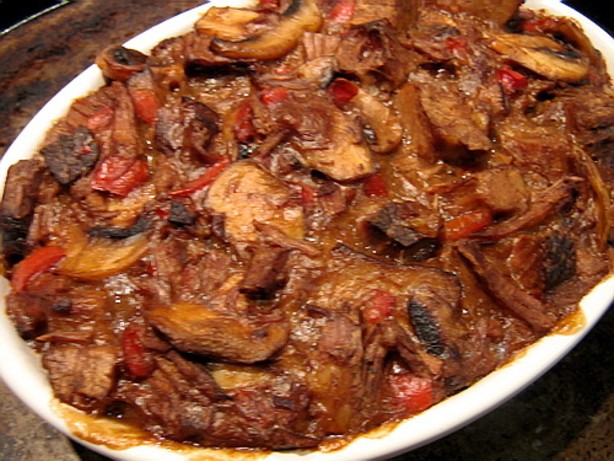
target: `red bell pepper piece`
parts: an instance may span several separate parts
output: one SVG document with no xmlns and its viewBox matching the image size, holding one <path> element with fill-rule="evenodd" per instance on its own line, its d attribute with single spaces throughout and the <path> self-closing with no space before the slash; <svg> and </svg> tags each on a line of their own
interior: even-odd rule
<svg viewBox="0 0 614 461">
<path fill-rule="evenodd" d="M 12 287 L 15 292 L 21 292 L 26 290 L 29 281 L 41 273 L 45 272 L 52 268 L 59 261 L 66 256 L 65 250 L 59 247 L 53 246 L 47 246 L 36 249 L 23 260 L 17 264 L 13 270 L 11 281 Z"/>
<path fill-rule="evenodd" d="M 155 91 L 148 89 L 130 89 L 129 92 L 135 108 L 135 112 L 138 118 L 149 124 L 153 123 L 156 119 L 158 110 L 161 105 L 160 101 Z"/>
<path fill-rule="evenodd" d="M 249 101 L 245 101 L 237 110 L 234 131 L 236 137 L 240 142 L 245 143 L 251 140 L 256 134 L 256 129 L 253 123 L 253 113 Z"/>
<path fill-rule="evenodd" d="M 98 166 L 94 172 L 91 183 L 93 189 L 101 191 L 106 191 L 121 196 L 126 196 L 135 188 L 148 180 L 149 176 L 148 168 L 146 162 L 136 159 L 128 158 L 119 155 L 106 157 Z"/>
<path fill-rule="evenodd" d="M 202 189 L 211 184 L 225 169 L 231 162 L 228 158 L 225 157 L 213 165 L 203 174 L 199 177 L 189 182 L 182 188 L 169 192 L 169 196 L 186 197 L 197 191 Z"/>
<path fill-rule="evenodd" d="M 277 104 L 288 98 L 289 94 L 288 89 L 281 87 L 270 87 L 262 90 L 260 94 L 260 101 L 267 106 L 269 106 Z"/>
<path fill-rule="evenodd" d="M 396 296 L 381 290 L 374 290 L 369 303 L 363 309 L 363 317 L 366 322 L 370 324 L 378 324 L 392 314 L 393 309 L 396 304 Z"/>
<path fill-rule="evenodd" d="M 513 93 L 519 90 L 526 88 L 528 85 L 528 81 L 526 77 L 520 73 L 509 68 L 504 67 L 496 70 L 496 79 L 501 85 L 508 93 Z"/>
<path fill-rule="evenodd" d="M 469 236 L 473 233 L 489 225 L 493 221 L 492 213 L 486 209 L 476 209 L 452 219 L 444 223 L 444 233 L 446 241 L 455 241 Z"/>
<path fill-rule="evenodd" d="M 381 174 L 375 173 L 366 178 L 363 183 L 363 189 L 366 195 L 370 197 L 385 197 L 388 193 L 386 184 Z"/>
<path fill-rule="evenodd" d="M 341 108 L 351 101 L 359 92 L 359 87 L 351 81 L 342 78 L 338 78 L 332 82 L 327 91 L 331 96 L 333 101 L 336 106 Z"/>
<path fill-rule="evenodd" d="M 154 369 L 154 365 L 151 357 L 147 352 L 142 339 L 142 332 L 140 327 L 134 324 L 130 324 L 124 331 L 121 338 L 121 343 L 125 368 L 134 379 L 144 379 L 150 376 Z"/>
<path fill-rule="evenodd" d="M 328 15 L 329 20 L 342 24 L 347 23 L 351 19 L 354 14 L 356 10 L 356 0 L 339 0 L 333 7 L 330 11 Z"/>
<path fill-rule="evenodd" d="M 434 402 L 431 379 L 417 376 L 408 373 L 402 374 L 390 375 L 389 382 L 393 396 L 397 404 L 409 414 L 416 414 L 421 412 L 432 406 Z"/>
</svg>

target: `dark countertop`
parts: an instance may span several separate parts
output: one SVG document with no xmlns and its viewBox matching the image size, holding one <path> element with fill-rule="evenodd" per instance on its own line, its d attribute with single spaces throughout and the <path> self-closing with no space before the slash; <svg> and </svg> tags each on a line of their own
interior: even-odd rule
<svg viewBox="0 0 614 461">
<path fill-rule="evenodd" d="M 575 350 L 537 382 L 512 400 L 474 423 L 439 441 L 395 459 L 417 461 L 437 460 L 528 461 L 614 460 L 614 310 L 610 310 L 599 324 Z M 124 41 L 139 32 L 179 12 L 203 2 L 194 0 L 173 1 L 149 0 L 118 1 L 77 0 L 15 29 L 0 39 L 0 157 L 20 130 L 49 98 L 92 62 L 101 44 Z M 102 461 L 106 459 L 66 439 L 22 405 L 0 382 L 0 461 L 35 461 L 53 459 L 64 461 Z M 614 31 L 612 19 L 607 10 L 598 10 L 594 2 L 570 2 Z M 0 0 L 0 28 L 8 10 L 13 8 L 9 2 Z M 32 14 L 32 3 L 40 4 L 39 9 L 61 1 L 29 2 L 27 14 Z"/>
</svg>

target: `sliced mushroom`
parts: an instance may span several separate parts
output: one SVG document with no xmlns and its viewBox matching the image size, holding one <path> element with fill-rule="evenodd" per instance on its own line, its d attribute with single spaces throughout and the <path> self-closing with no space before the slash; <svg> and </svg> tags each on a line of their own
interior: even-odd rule
<svg viewBox="0 0 614 461">
<path fill-rule="evenodd" d="M 237 41 L 226 40 L 219 38 L 214 38 L 211 45 L 212 51 L 226 57 L 236 59 L 259 60 L 276 59 L 286 54 L 296 46 L 305 31 L 316 32 L 322 24 L 322 18 L 318 6 L 314 0 L 293 0 L 285 11 L 280 15 L 278 25 L 258 35 Z"/>
<path fill-rule="evenodd" d="M 81 280 L 99 280 L 122 272 L 126 270 L 144 256 L 147 251 L 148 238 L 142 233 L 119 241 L 100 238 L 94 238 L 87 242 L 78 242 L 68 248 L 66 258 L 59 268 L 59 272 L 64 275 Z"/>
<path fill-rule="evenodd" d="M 224 216 L 224 233 L 236 244 L 254 243 L 258 238 L 259 232 L 255 225 L 256 222 L 262 222 L 275 227 L 290 237 L 302 239 L 304 231 L 302 208 L 296 205 L 290 204 L 290 190 L 282 183 L 270 174 L 249 161 L 242 161 L 234 164 L 227 168 L 215 181 L 210 187 L 205 205 L 213 211 Z"/>
<path fill-rule="evenodd" d="M 260 13 L 246 9 L 226 7 L 227 8 L 211 7 L 200 20 L 195 23 L 196 32 L 220 39 L 234 41 L 246 39 L 249 33 L 246 26 L 260 17 Z"/>
<path fill-rule="evenodd" d="M 516 34 L 499 34 L 492 40 L 491 47 L 500 54 L 545 77 L 554 80 L 559 80 L 571 83 L 580 81 L 587 75 L 589 68 L 589 62 L 587 58 L 574 50 L 546 37 Z"/>
<path fill-rule="evenodd" d="M 285 345 L 288 338 L 289 328 L 287 323 L 279 319 L 257 320 L 249 320 L 216 311 L 204 305 L 184 304 L 177 304 L 169 306 L 162 306 L 151 309 L 146 314 L 147 318 L 154 326 L 168 337 L 171 343 L 181 351 L 216 357 L 233 362 L 242 363 L 254 363 L 267 360 Z"/>
<path fill-rule="evenodd" d="M 127 81 L 131 76 L 144 70 L 146 66 L 147 56 L 136 50 L 126 48 L 120 45 L 112 45 L 103 50 L 96 58 L 96 64 L 102 71 L 104 76 L 112 80 Z"/>
</svg>

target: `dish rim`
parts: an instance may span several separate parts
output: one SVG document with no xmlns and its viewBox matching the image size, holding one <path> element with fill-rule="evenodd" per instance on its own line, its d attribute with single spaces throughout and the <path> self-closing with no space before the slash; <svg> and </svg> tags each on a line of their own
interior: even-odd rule
<svg viewBox="0 0 614 461">
<path fill-rule="evenodd" d="M 524 349 L 520 355 L 507 364 L 493 371 L 466 389 L 448 398 L 420 414 L 396 424 L 392 428 L 378 429 L 360 436 L 341 449 L 328 452 L 314 451 L 264 453 L 260 456 L 253 452 L 211 449 L 195 449 L 193 454 L 209 452 L 215 455 L 215 459 L 241 459 L 241 453 L 248 453 L 250 458 L 277 461 L 324 459 L 328 461 L 353 461 L 359 459 L 382 459 L 426 445 L 474 421 L 512 398 L 543 375 L 584 338 L 614 301 L 614 274 L 610 273 L 608 277 L 591 290 L 581 301 L 579 308 L 586 320 L 579 330 L 570 334 L 551 333 Z M 111 458 L 126 461 L 143 461 L 163 457 L 169 460 L 186 461 L 193 455 L 183 454 L 155 445 L 139 445 L 123 450 L 116 450 L 81 439 L 73 434 L 66 423 L 53 408 L 53 395 L 46 375 L 35 352 L 20 338 L 5 312 L 5 298 L 10 290 L 7 280 L 0 278 L 0 346 L 5 352 L 0 364 L 0 378 L 27 406 L 61 432 L 91 449 Z M 92 64 L 55 95 L 30 121 L 11 145 L 0 162 L 0 189 L 4 187 L 8 167 L 20 159 L 29 158 L 37 150 L 49 128 L 64 115 L 73 101 L 93 91 L 104 84 L 101 72 Z M 146 52 L 162 40 L 191 30 L 197 19 L 211 6 L 242 6 L 251 2 L 243 0 L 215 0 L 173 17 L 147 30 L 126 42 L 126 46 Z M 614 76 L 614 40 L 608 33 L 574 9 L 555 0 L 528 0 L 524 6 L 531 9 L 546 9 L 549 14 L 572 17 L 581 24 L 587 35 L 604 56 L 610 76 Z"/>
</svg>

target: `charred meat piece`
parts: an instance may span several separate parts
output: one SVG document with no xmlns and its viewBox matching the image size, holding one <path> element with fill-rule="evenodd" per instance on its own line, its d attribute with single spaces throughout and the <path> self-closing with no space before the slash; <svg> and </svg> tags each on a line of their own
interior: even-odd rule
<svg viewBox="0 0 614 461">
<path fill-rule="evenodd" d="M 9 168 L 4 192 L 0 206 L 0 226 L 2 230 L 4 255 L 8 263 L 13 264 L 22 259 L 26 251 L 26 240 L 34 209 L 36 197 L 44 174 L 44 164 L 35 158 L 30 160 L 21 160 Z"/>
<path fill-rule="evenodd" d="M 146 312 L 146 316 L 150 323 L 167 336 L 172 344 L 180 350 L 201 355 L 221 358 L 228 361 L 239 363 L 255 363 L 269 359 L 285 345 L 289 332 L 289 325 L 281 319 L 260 318 L 250 319 L 216 311 L 204 305 L 182 304 L 156 307 Z"/>
<path fill-rule="evenodd" d="M 82 347 L 74 346 L 60 346 L 52 348 L 43 355 L 43 365 L 49 374 L 51 384 L 55 394 L 60 400 L 83 410 L 99 409 L 105 404 L 105 400 L 111 391 L 115 381 L 116 364 L 118 355 L 118 351 L 111 345 Z"/>
<path fill-rule="evenodd" d="M 553 235 L 545 241 L 543 274 L 545 283 L 545 290 L 551 290 L 572 277 L 575 273 L 576 269 L 576 259 L 573 241 L 561 235 Z"/>
<path fill-rule="evenodd" d="M 271 296 L 277 288 L 283 286 L 287 277 L 285 273 L 285 265 L 289 255 L 289 250 L 279 247 L 275 247 L 264 245 L 255 249 L 247 266 L 245 276 L 240 285 L 240 291 L 247 294 L 251 299 L 265 299 Z"/>
<path fill-rule="evenodd" d="M 170 104 L 159 110 L 155 134 L 156 146 L 166 154 L 174 154 L 184 150 L 198 155 L 206 160 L 212 162 L 217 158 L 207 149 L 211 140 L 219 131 L 219 115 L 203 103 L 187 99 L 183 99 L 180 105 Z"/>
<path fill-rule="evenodd" d="M 416 204 L 394 202 L 387 205 L 374 215 L 367 219 L 367 234 L 376 248 L 380 248 L 381 253 L 399 257 L 403 261 L 423 261 L 435 256 L 439 246 L 436 236 L 436 229 L 427 229 L 420 225 L 421 218 L 415 213 Z M 416 229 L 421 226 L 422 232 Z M 387 238 L 382 242 L 382 236 Z M 426 236 L 424 232 L 429 232 Z"/>
<path fill-rule="evenodd" d="M 94 166 L 98 158 L 98 146 L 91 134 L 85 127 L 79 126 L 72 136 L 62 135 L 53 143 L 44 147 L 41 152 L 45 160 L 46 165 L 53 176 L 60 184 L 66 185 L 71 183 L 90 172 Z"/>
<path fill-rule="evenodd" d="M 144 70 L 147 62 L 147 56 L 136 50 L 126 48 L 120 45 L 111 45 L 102 51 L 96 58 L 96 63 L 102 71 L 104 76 L 112 80 L 127 81 L 133 75 Z"/>
</svg>

